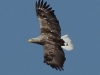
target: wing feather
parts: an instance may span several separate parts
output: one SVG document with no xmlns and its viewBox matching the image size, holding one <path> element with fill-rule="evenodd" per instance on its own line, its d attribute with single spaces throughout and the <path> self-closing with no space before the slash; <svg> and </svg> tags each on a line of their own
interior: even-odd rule
<svg viewBox="0 0 100 75">
<path fill-rule="evenodd" d="M 40 1 L 36 2 L 36 11 L 39 22 L 40 22 L 41 34 L 45 32 L 42 32 L 42 28 L 48 29 L 50 32 L 48 33 L 54 33 L 58 35 L 56 36 L 60 38 L 61 36 L 61 29 L 59 23 L 59 22 L 56 17 L 54 13 L 54 9 L 53 11 L 51 6 L 50 8 L 50 5 L 46 4 L 48 3 L 43 1 L 44 0 L 38 0 Z"/>
<path fill-rule="evenodd" d="M 43 8 L 45 8 L 47 3 L 46 1 L 43 6 Z"/>
<path fill-rule="evenodd" d="M 43 0 L 41 2 L 40 8 L 41 7 L 43 7 Z"/>
</svg>

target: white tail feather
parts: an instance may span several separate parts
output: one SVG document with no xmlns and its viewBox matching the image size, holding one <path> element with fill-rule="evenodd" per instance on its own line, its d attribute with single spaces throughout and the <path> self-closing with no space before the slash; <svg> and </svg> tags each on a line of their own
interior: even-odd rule
<svg viewBox="0 0 100 75">
<path fill-rule="evenodd" d="M 71 51 L 73 48 L 73 44 L 71 43 L 71 39 L 69 38 L 67 34 L 61 37 L 61 40 L 62 38 L 65 42 L 64 45 L 66 46 L 61 46 L 62 48 L 68 51 Z"/>
</svg>

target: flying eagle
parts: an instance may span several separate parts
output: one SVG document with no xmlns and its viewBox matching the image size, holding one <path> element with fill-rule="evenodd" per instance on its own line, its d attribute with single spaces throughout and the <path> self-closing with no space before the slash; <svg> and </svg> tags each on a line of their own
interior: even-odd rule
<svg viewBox="0 0 100 75">
<path fill-rule="evenodd" d="M 63 65 L 65 61 L 66 60 L 65 55 L 62 48 L 64 48 L 66 50 L 72 50 L 73 48 L 73 44 L 71 42 L 70 37 L 69 39 L 68 35 L 65 35 L 61 37 L 61 29 L 59 23 L 59 22 L 56 17 L 54 13 L 54 9 L 53 11 L 51 6 L 50 8 L 50 5 L 47 4 L 47 2 L 45 2 L 42 0 L 38 0 L 38 3 L 37 0 L 35 5 L 36 9 L 36 12 L 38 19 L 40 23 L 40 27 L 41 31 L 40 35 L 38 37 L 29 39 L 28 42 L 39 44 L 43 46 L 44 48 L 44 63 L 46 63 L 46 64 L 51 66 L 53 68 L 57 70 L 64 70 L 63 67 Z"/>
</svg>

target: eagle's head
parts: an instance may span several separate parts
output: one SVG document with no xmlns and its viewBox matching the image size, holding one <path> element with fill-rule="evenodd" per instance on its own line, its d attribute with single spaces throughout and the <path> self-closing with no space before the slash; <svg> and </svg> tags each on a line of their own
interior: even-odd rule
<svg viewBox="0 0 100 75">
<path fill-rule="evenodd" d="M 36 38 L 32 38 L 28 40 L 28 42 L 33 43 L 39 44 L 42 45 L 42 43 L 38 37 Z"/>
</svg>

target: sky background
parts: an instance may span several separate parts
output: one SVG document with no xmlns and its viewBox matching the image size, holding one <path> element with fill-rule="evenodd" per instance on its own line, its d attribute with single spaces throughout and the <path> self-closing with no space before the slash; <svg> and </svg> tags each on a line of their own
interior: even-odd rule
<svg viewBox="0 0 100 75">
<path fill-rule="evenodd" d="M 57 71 L 44 63 L 43 62 L 43 47 L 39 45 L 30 43 L 28 43 L 28 39 L 32 38 L 33 37 L 37 37 L 40 33 L 39 22 L 38 22 L 35 10 L 35 1 L 37 0 L 0 0 L 0 75 L 100 75 L 100 0 L 44 0 L 47 1 L 55 11 L 55 13 L 60 23 L 62 35 L 67 34 L 68 34 L 70 38 L 71 38 L 74 45 L 74 50 L 69 52 L 64 50 L 65 54 L 67 59 L 64 65 L 64 71 Z"/>
</svg>

